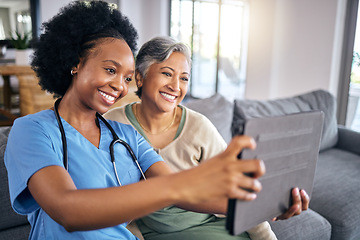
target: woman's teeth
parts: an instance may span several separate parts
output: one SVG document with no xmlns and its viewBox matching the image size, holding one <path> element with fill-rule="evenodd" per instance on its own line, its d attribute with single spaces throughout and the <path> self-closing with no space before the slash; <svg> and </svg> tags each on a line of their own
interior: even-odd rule
<svg viewBox="0 0 360 240">
<path fill-rule="evenodd" d="M 169 100 L 174 100 L 175 98 L 175 96 L 167 94 L 168 93 L 161 93 L 161 95 L 162 95 L 166 98 L 171 99 Z"/>
<path fill-rule="evenodd" d="M 101 91 L 99 91 L 102 96 L 111 101 L 114 101 L 115 99 L 115 97 L 109 95 Z"/>
</svg>

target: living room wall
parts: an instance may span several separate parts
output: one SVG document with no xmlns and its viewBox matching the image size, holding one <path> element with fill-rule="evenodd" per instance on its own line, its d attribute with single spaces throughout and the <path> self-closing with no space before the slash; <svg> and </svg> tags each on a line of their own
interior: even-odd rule
<svg viewBox="0 0 360 240">
<path fill-rule="evenodd" d="M 344 19 L 346 1 L 340 0 L 265 0 L 250 0 L 250 23 L 247 78 L 246 91 L 246 98 L 255 99 L 270 99 L 291 96 L 317 89 L 327 90 L 336 96 L 338 87 Z"/>
<path fill-rule="evenodd" d="M 338 87 L 344 17 L 346 1 L 342 0 L 250 0 L 250 23 L 247 78 L 245 98 L 254 99 L 270 99 L 291 96 L 317 89 L 327 90 L 336 96 Z M 139 46 L 152 37 L 158 35 L 165 35 L 169 33 L 170 0 L 118 0 L 119 8 L 133 23 L 139 32 Z M 41 22 L 49 19 L 58 12 L 59 8 L 67 4 L 71 0 L 40 0 L 41 16 Z"/>
<path fill-rule="evenodd" d="M 104 0 L 110 2 L 117 3 L 120 9 L 124 15 L 128 17 L 134 26 L 138 31 L 139 35 L 138 46 L 140 46 L 151 38 L 158 35 L 169 35 L 170 0 Z M 66 5 L 72 1 L 70 0 L 40 0 L 41 22 L 46 21 L 50 19 L 58 12 L 60 8 Z"/>
</svg>

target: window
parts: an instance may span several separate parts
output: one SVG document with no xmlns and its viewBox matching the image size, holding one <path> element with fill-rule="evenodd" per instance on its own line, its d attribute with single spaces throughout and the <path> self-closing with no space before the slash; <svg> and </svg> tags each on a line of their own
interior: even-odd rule
<svg viewBox="0 0 360 240">
<path fill-rule="evenodd" d="M 356 131 L 360 131 L 360 62 L 360 32 L 359 28 L 360 20 L 360 15 L 357 13 L 360 11 L 359 4 L 359 0 L 354 0 L 346 2 L 346 16 L 344 26 L 343 54 L 340 71 L 341 80 L 340 80 L 339 84 L 337 112 L 337 117 L 338 123 Z"/>
<path fill-rule="evenodd" d="M 240 0 L 171 0 L 171 27 L 170 32 L 171 36 L 189 45 L 192 51 L 192 68 L 190 86 L 189 92 L 190 96 L 198 98 L 206 98 L 218 92 L 230 100 L 244 97 L 244 91 L 246 72 L 247 38 L 248 40 L 248 18 L 249 10 L 248 1 Z"/>
<path fill-rule="evenodd" d="M 16 31 L 23 35 L 27 33 L 31 32 L 31 27 L 32 29 L 31 23 L 32 25 L 30 11 L 28 10 L 23 11 L 15 12 Z"/>
<path fill-rule="evenodd" d="M 360 103 L 359 105 L 360 99 L 360 31 L 358 27 L 360 26 L 359 9 L 358 9 L 356 29 L 355 34 L 355 38 L 353 52 L 353 56 L 351 69 L 350 82 L 348 100 L 347 113 L 346 118 L 346 122 L 345 126 L 354 129 L 352 130 L 360 131 Z"/>
</svg>

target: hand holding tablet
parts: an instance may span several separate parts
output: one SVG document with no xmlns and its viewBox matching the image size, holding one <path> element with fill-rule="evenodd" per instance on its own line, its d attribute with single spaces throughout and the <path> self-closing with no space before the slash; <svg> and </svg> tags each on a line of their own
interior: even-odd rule
<svg viewBox="0 0 360 240">
<path fill-rule="evenodd" d="M 249 135 L 255 139 L 257 146 L 255 150 L 245 149 L 240 155 L 241 159 L 260 159 L 264 161 L 266 169 L 266 174 L 259 178 L 262 185 L 262 191 L 257 194 L 257 198 L 252 201 L 245 201 L 230 199 L 229 204 L 227 218 L 227 228 L 231 234 L 236 235 L 253 227 L 262 222 L 271 220 L 278 216 L 278 219 L 285 219 L 292 215 L 296 215 L 298 210 L 300 213 L 302 209 L 296 209 L 296 205 L 301 205 L 302 199 L 307 199 L 311 196 L 314 176 L 319 151 L 320 141 L 323 125 L 324 114 L 320 111 L 315 111 L 311 112 L 305 112 L 276 117 L 262 118 L 255 118 L 247 120 L 244 126 L 238 126 L 245 131 L 239 134 Z M 308 206 L 300 206 L 300 208 L 307 209 Z M 298 190 L 303 188 L 306 192 Z"/>
</svg>

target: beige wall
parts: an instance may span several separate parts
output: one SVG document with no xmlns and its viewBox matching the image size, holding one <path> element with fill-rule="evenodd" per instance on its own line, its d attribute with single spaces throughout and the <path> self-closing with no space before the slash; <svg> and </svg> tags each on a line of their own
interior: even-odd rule
<svg viewBox="0 0 360 240">
<path fill-rule="evenodd" d="M 336 95 L 339 79 L 339 72 L 345 5 L 346 1 L 340 0 L 265 0 L 250 0 L 250 23 L 246 93 L 246 98 L 255 99 L 270 99 L 290 96 L 318 89 L 325 89 Z"/>
</svg>

